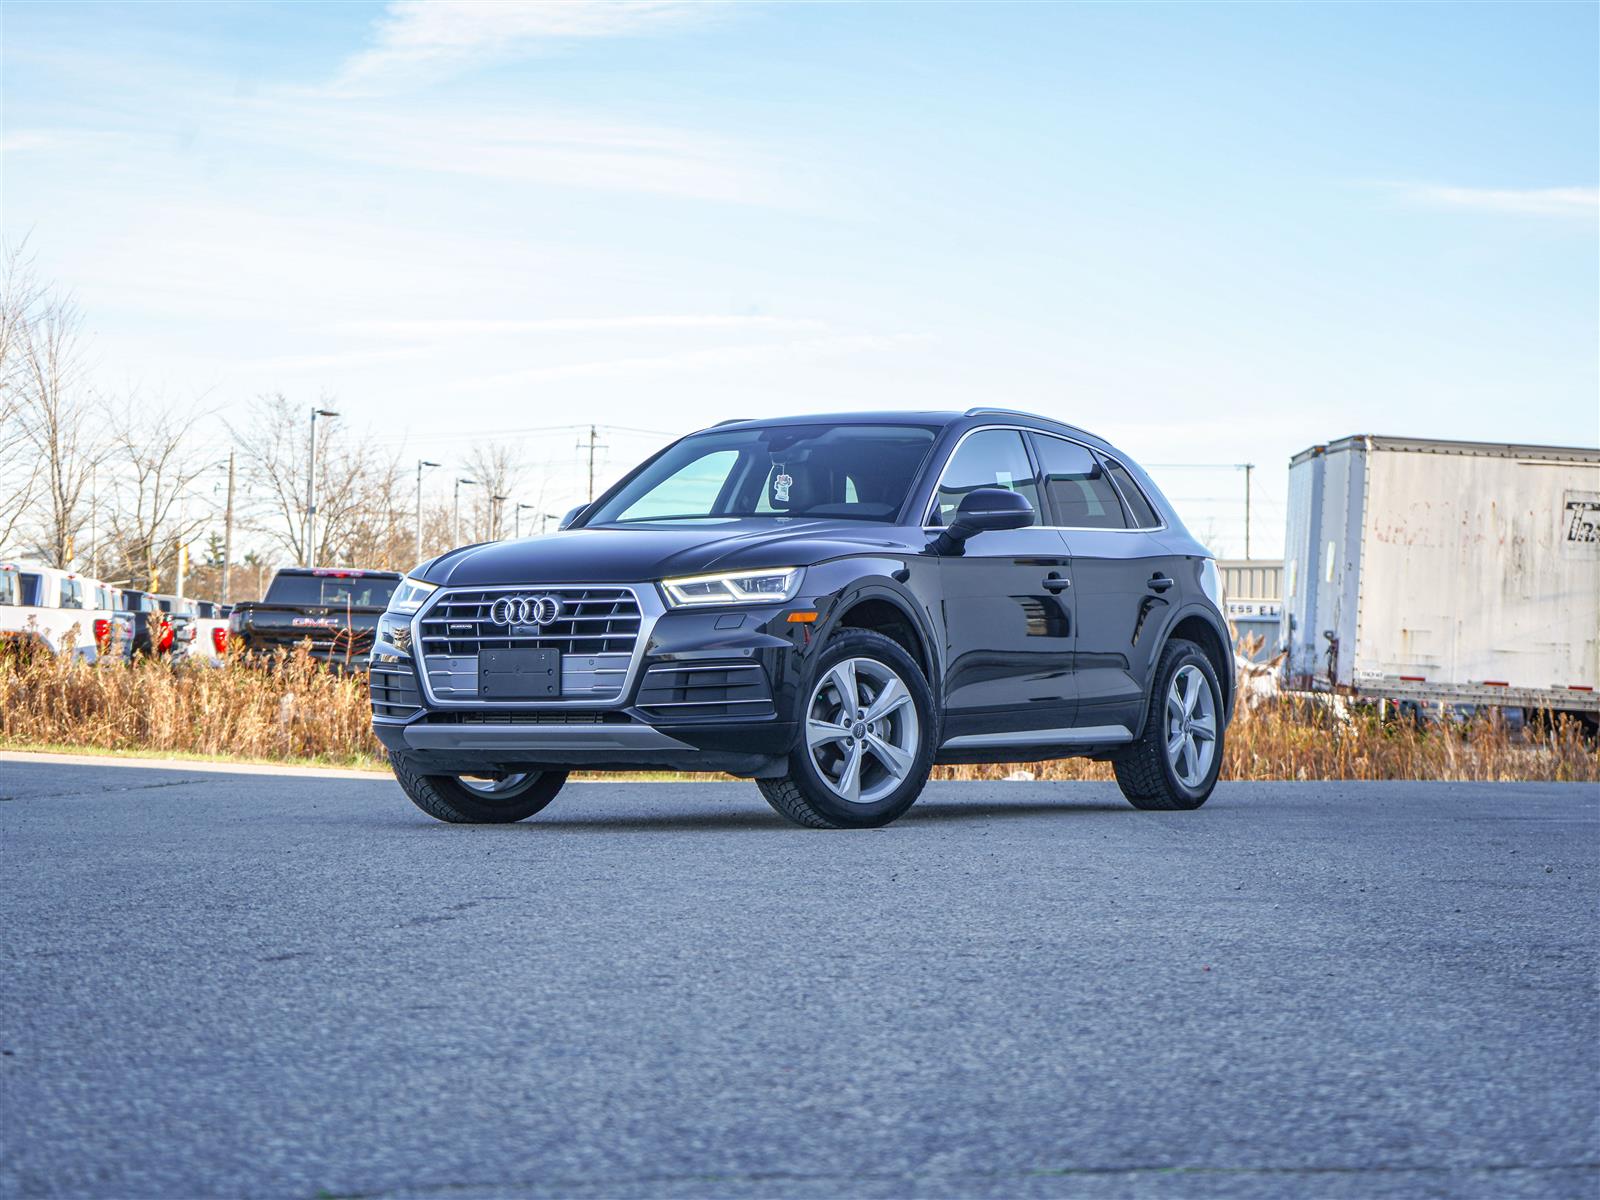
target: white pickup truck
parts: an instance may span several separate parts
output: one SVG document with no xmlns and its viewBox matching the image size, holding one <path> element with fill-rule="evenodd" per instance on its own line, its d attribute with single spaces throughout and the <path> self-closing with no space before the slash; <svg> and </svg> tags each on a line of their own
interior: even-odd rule
<svg viewBox="0 0 1600 1200">
<path fill-rule="evenodd" d="M 69 653 L 92 663 L 102 657 L 125 658 L 132 630 L 126 616 L 112 607 L 114 592 L 100 582 L 70 571 L 24 562 L 0 561 L 0 640 L 29 642 L 57 653 Z"/>
<path fill-rule="evenodd" d="M 226 660 L 228 637 L 228 616 L 231 606 L 224 606 L 213 601 L 195 600 L 196 616 L 192 623 L 193 637 L 185 653 L 185 659 L 196 665 L 217 667 L 224 664 Z"/>
</svg>

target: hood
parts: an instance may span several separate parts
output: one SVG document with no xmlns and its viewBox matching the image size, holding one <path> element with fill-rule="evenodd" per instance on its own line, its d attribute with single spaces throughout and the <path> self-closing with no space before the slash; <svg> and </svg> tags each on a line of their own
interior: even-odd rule
<svg viewBox="0 0 1600 1200">
<path fill-rule="evenodd" d="M 721 523 L 584 528 L 538 537 L 469 546 L 444 554 L 416 573 L 426 581 L 447 586 L 480 586 L 569 583 L 628 583 L 723 570 L 807 566 L 841 556 L 874 552 L 919 553 L 928 542 L 920 530 L 859 522 L 743 519 Z"/>
</svg>

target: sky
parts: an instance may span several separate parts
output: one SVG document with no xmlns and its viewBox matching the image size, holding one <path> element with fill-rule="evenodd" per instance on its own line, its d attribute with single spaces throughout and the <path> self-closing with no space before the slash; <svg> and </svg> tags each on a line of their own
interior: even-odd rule
<svg viewBox="0 0 1600 1200">
<path fill-rule="evenodd" d="M 1594 446 L 1600 439 L 1600 5 L 1576 4 L 1138 5 L 606 3 L 34 4 L 9 1 L 3 10 L 0 231 L 78 300 L 90 328 L 94 385 L 109 396 L 135 392 L 193 412 L 199 431 L 223 446 L 226 417 L 265 392 L 329 403 L 348 427 L 401 457 L 459 461 L 473 442 L 513 441 L 530 468 L 521 488 L 557 510 L 583 497 L 579 424 L 603 424 L 602 484 L 673 435 L 728 418 L 868 408 L 1022 407 L 1094 430 L 1149 466 L 1192 528 L 1224 556 L 1243 553 L 1243 461 L 1254 471 L 1253 552 L 1281 552 L 1287 459 L 1302 448 L 1357 432 Z M 438 495 L 455 472 L 429 476 Z"/>
</svg>

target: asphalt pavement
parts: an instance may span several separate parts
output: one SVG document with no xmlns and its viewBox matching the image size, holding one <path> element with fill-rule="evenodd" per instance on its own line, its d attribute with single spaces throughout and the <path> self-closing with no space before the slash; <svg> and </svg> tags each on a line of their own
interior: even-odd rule
<svg viewBox="0 0 1600 1200">
<path fill-rule="evenodd" d="M 1573 785 L 1228 784 L 1198 813 L 1138 813 L 1102 784 L 936 784 L 904 820 L 882 831 L 813 833 L 781 823 L 749 784 L 572 784 L 539 818 L 511 827 L 446 827 L 423 816 L 389 780 L 0 760 L 0 1196 L 390 1198 L 716 1196 L 1593 1197 L 1600 1192 L 1599 788 Z"/>
</svg>

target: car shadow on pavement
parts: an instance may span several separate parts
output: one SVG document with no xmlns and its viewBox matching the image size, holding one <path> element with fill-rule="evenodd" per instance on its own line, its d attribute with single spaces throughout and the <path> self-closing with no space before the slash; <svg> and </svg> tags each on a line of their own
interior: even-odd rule
<svg viewBox="0 0 1600 1200">
<path fill-rule="evenodd" d="M 713 810 L 702 813 L 625 813 L 611 812 L 585 817 L 568 810 L 559 816 L 538 816 L 506 828 L 531 831 L 583 832 L 744 830 L 796 834 L 805 832 L 772 812 L 758 809 Z M 955 822 L 1051 817 L 1074 817 L 1117 812 L 1120 806 L 1109 802 L 1065 802 L 989 803 L 937 803 L 914 807 L 887 828 Z"/>
</svg>

